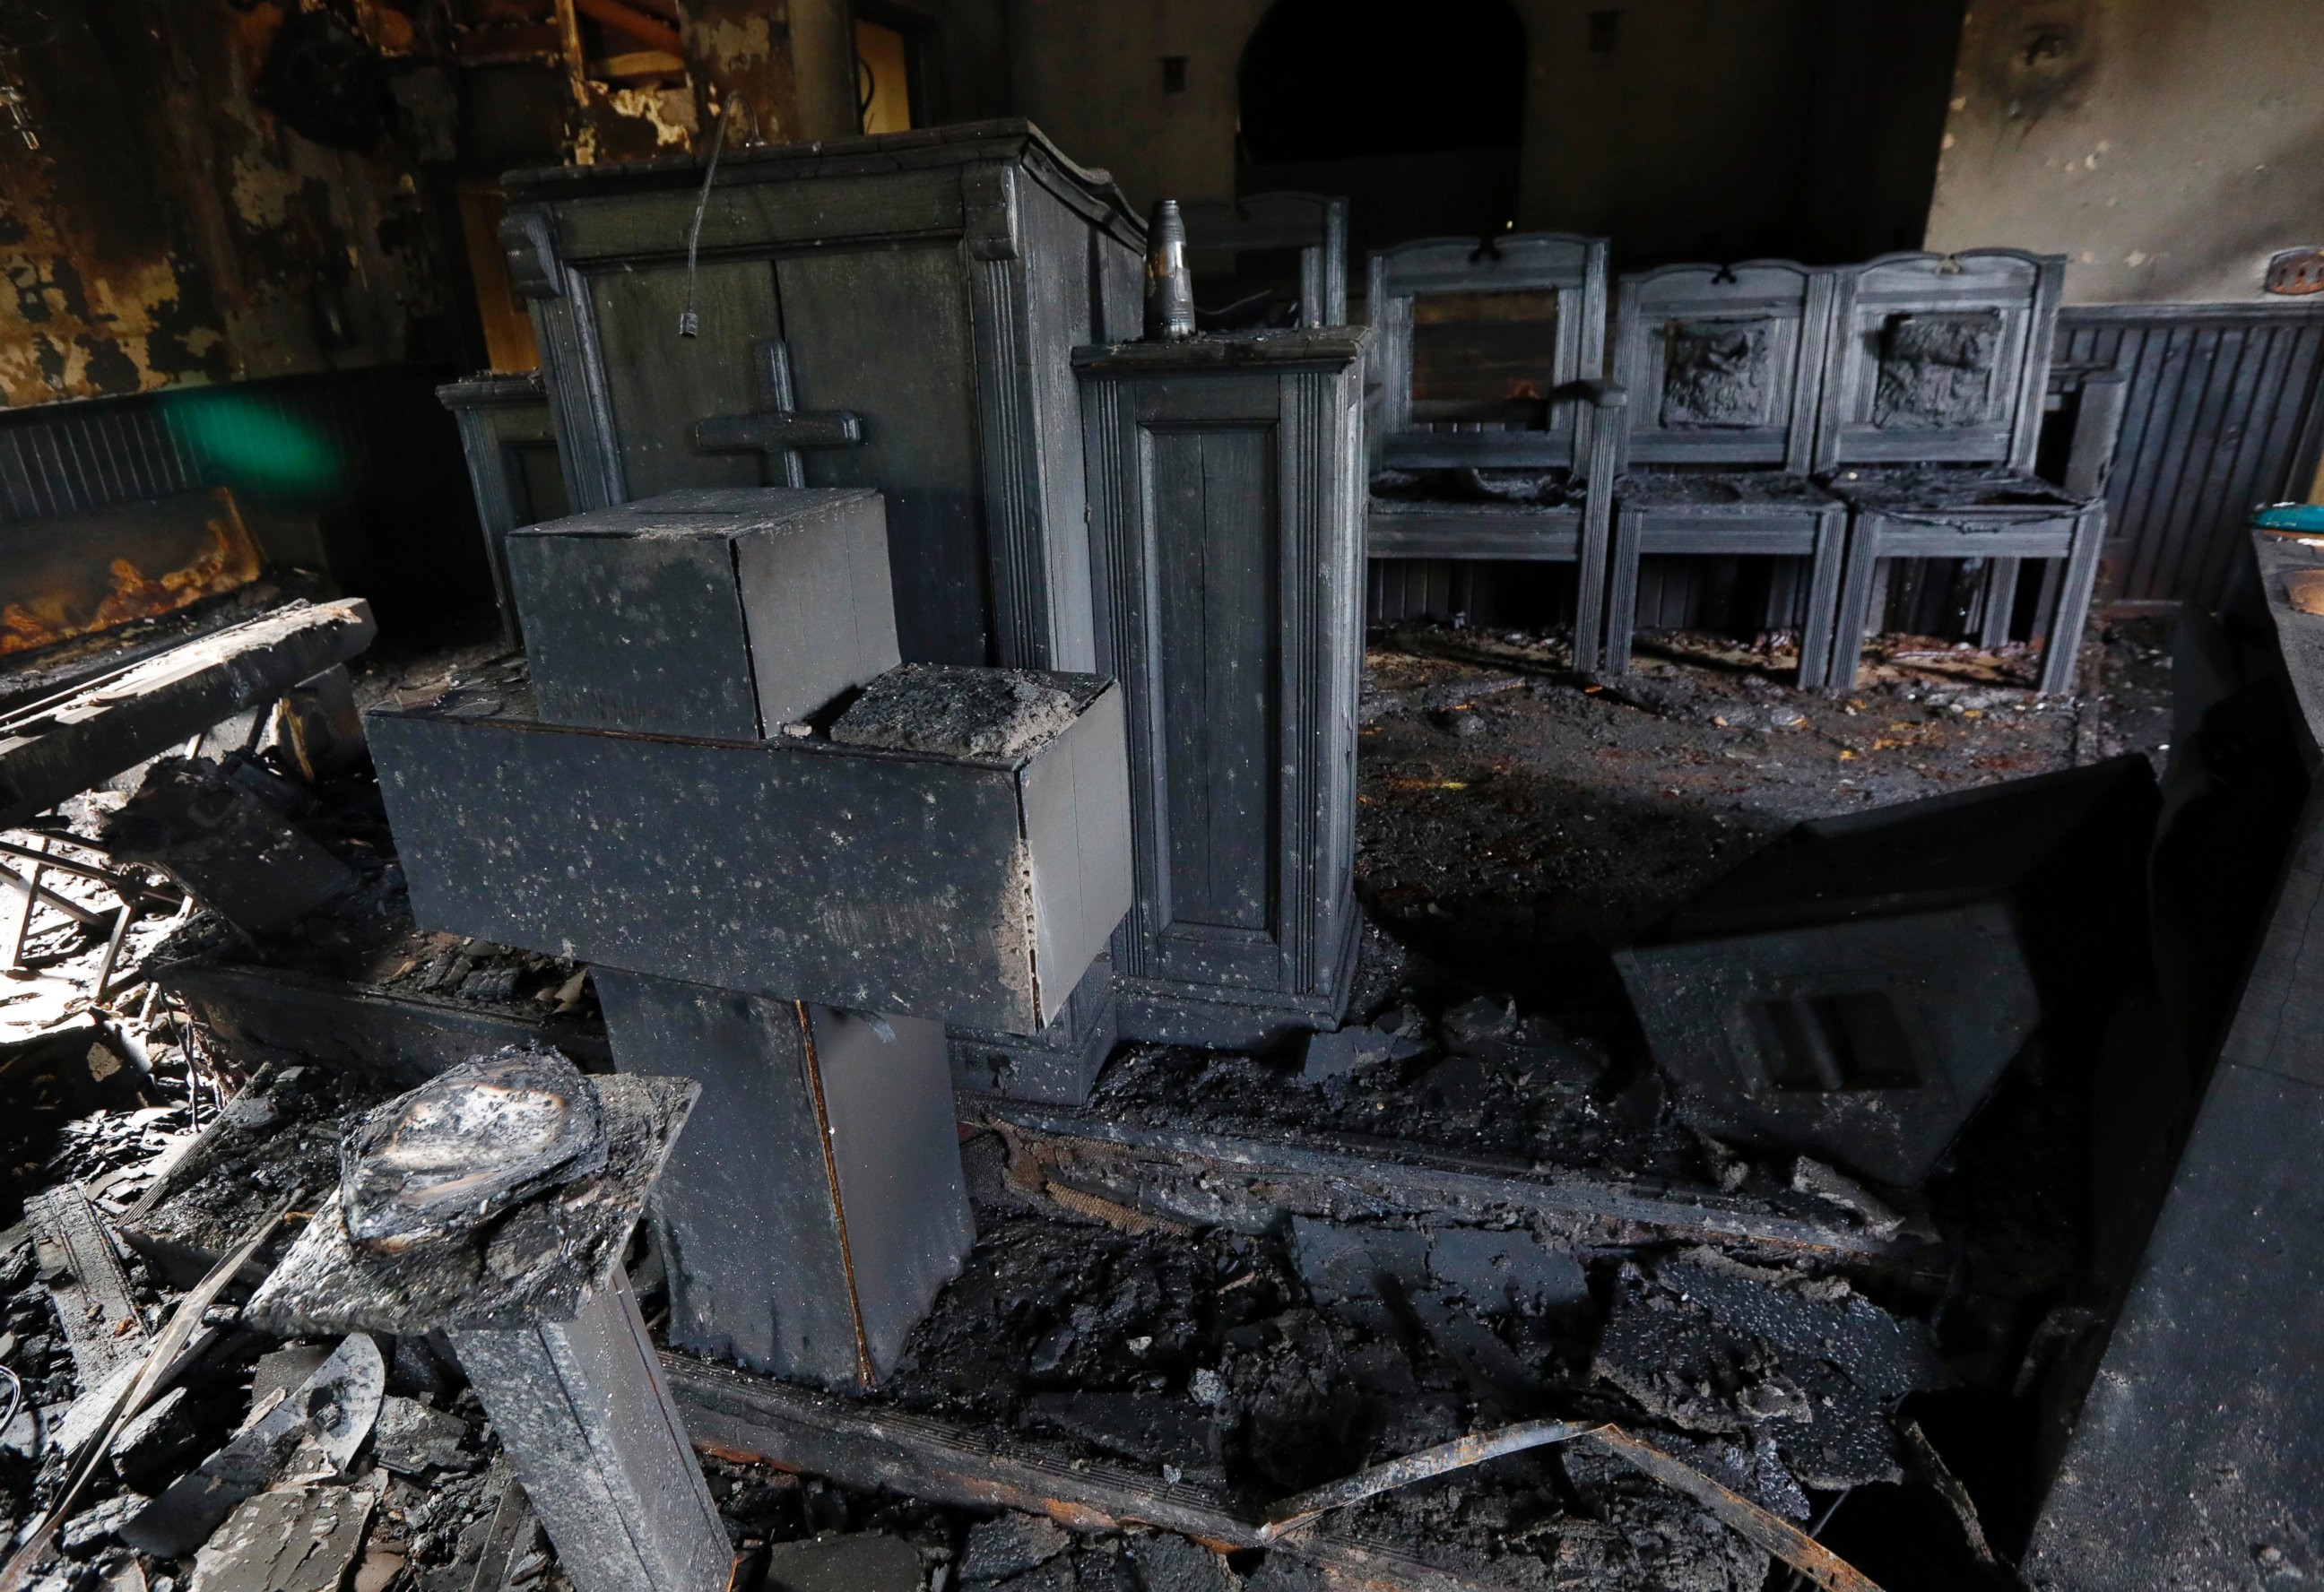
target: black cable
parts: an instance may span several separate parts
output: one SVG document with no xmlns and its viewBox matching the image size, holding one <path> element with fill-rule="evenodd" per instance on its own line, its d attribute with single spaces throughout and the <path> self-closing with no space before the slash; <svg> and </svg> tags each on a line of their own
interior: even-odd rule
<svg viewBox="0 0 2324 1592">
<path fill-rule="evenodd" d="M 698 333 L 698 317 L 695 307 L 695 291 L 699 234 L 704 221 L 719 158 L 735 107 L 731 97 L 721 112 L 707 160 L 704 179 L 687 235 L 684 303 L 678 319 L 678 336 L 693 339 Z"/>
</svg>

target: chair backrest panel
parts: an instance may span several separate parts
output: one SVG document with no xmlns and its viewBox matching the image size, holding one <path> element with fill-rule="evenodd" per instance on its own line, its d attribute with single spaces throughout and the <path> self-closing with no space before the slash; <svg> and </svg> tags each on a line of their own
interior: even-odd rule
<svg viewBox="0 0 2324 1592">
<path fill-rule="evenodd" d="M 1834 275 L 1790 262 L 1756 261 L 1730 266 L 1674 265 L 1620 279 L 1613 374 L 1629 391 L 1628 458 L 1633 464 L 1775 466 L 1804 473 L 1812 458 L 1834 302 Z"/>
<path fill-rule="evenodd" d="M 1379 398 L 1373 412 L 1375 464 L 1423 468 L 1458 465 L 1571 468 L 1577 463 L 1579 404 L 1571 387 L 1602 372 L 1607 312 L 1607 243 L 1603 239 L 1546 233 L 1420 241 L 1374 253 L 1370 260 L 1370 313 Z"/>
<path fill-rule="evenodd" d="M 2013 250 L 1981 250 L 1950 255 L 1911 253 L 1888 255 L 1838 274 L 1832 355 L 1818 430 L 1816 468 L 1864 464 L 1981 463 L 2032 469 L 2063 278 L 2064 259 Z"/>
<path fill-rule="evenodd" d="M 1344 325 L 1347 319 L 1346 199 L 1306 192 L 1284 191 L 1252 195 L 1236 201 L 1211 200 L 1181 202 L 1181 213 L 1190 253 L 1297 252 L 1300 256 L 1301 289 L 1298 324 L 1311 327 Z"/>
</svg>

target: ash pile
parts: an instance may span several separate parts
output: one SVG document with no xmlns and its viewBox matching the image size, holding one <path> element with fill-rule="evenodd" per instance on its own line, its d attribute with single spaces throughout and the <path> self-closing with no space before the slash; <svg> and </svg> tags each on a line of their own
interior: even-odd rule
<svg viewBox="0 0 2324 1592">
<path fill-rule="evenodd" d="M 878 1389 L 815 1406 L 825 1443 L 810 1460 L 783 1405 L 713 1428 L 728 1367 L 667 1360 L 723 1530 L 757 1585 L 913 1592 L 1261 1592 L 1381 1582 L 1442 1587 L 2008 1587 L 2152 1192 L 2100 1183 L 2093 1146 L 2136 1145 L 2144 1109 L 2098 1082 L 2162 1076 L 2138 905 L 2106 895 L 2153 790 L 2119 767 L 2070 778 L 2035 820 L 1940 805 L 1937 829 L 2024 837 L 1998 850 L 1840 820 L 1808 825 L 1677 906 L 1618 957 L 1621 999 L 1557 1005 L 1498 989 L 1368 927 L 1348 1023 L 1257 1054 L 1139 1044 L 1118 1052 L 1084 1108 L 962 1095 L 977 1246 Z M 348 1037 L 379 998 L 464 1019 L 560 1025 L 586 1070 L 604 1054 L 590 980 L 569 962 L 415 930 L 371 782 L 309 785 L 285 812 L 354 879 L 278 927 L 249 929 L 171 896 L 172 874 L 153 870 L 112 972 L 5 1063 L 30 1115 L 11 1163 L 24 1219 L 5 1241 L 0 1357 L 23 1385 L 0 1439 L 0 1506 L 35 1587 L 555 1587 L 564 1576 L 476 1394 L 438 1335 L 365 1332 L 282 1339 L 239 1315 L 336 1176 L 339 1144 L 364 1115 L 463 1047 L 403 1048 L 405 1072 L 364 1071 Z M 340 985 L 353 1002 L 305 1033 L 219 1021 L 231 1008 L 187 981 L 238 969 Z M 152 1399 L 107 1433 L 102 1414 L 159 1345 L 174 1368 Z M 664 1256 L 640 1242 L 625 1256 L 648 1330 L 665 1327 Z M 31 922 L 93 965 L 109 938 L 44 905 Z M 64 858 L 96 859 L 103 812 L 42 842 Z M 1712 1033 L 1701 1010 L 1716 978 L 1720 1002 L 1751 1017 Z M 1853 989 L 1815 981 L 1840 962 L 1890 979 Z M 1916 916 L 1919 937 L 1873 944 L 1863 927 Z M 1061 1490 L 995 1489 L 994 1468 Z M 486 664 L 442 670 L 493 689 Z M 48 874 L 68 897 L 102 881 Z"/>
</svg>

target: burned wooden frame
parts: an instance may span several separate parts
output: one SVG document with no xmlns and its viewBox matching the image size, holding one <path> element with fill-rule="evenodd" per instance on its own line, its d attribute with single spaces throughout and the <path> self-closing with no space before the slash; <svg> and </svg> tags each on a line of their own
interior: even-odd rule
<svg viewBox="0 0 2324 1592">
<path fill-rule="evenodd" d="M 1409 493 L 1373 492 L 1368 516 L 1365 548 L 1370 557 L 1541 560 L 1575 563 L 1579 571 L 1573 657 L 1585 667 L 1599 655 L 1613 481 L 1622 445 L 1622 389 L 1600 379 L 1608 305 L 1606 239 L 1536 232 L 1488 238 L 1425 240 L 1376 253 L 1370 261 L 1370 369 L 1379 392 L 1371 417 L 1370 457 L 1375 471 L 1517 471 L 1551 479 L 1555 489 L 1547 494 L 1446 493 L 1422 478 Z M 1501 324 L 1525 318 L 1546 327 L 1546 345 L 1520 352 L 1517 367 L 1484 373 L 1474 395 L 1495 413 L 1477 419 L 1430 415 L 1419 331 L 1428 321 L 1424 304 Z"/>
<path fill-rule="evenodd" d="M 1250 195 L 1235 200 L 1181 201 L 1181 211 L 1190 253 L 1234 253 L 1295 250 L 1299 257 L 1300 285 L 1297 326 L 1310 329 L 1347 324 L 1347 202 L 1344 198 L 1304 192 L 1283 191 Z"/>
<path fill-rule="evenodd" d="M 1628 669 L 1637 609 L 1640 559 L 1648 555 L 1767 556 L 1807 561 L 1797 680 L 1810 689 L 1827 684 L 1846 530 L 1846 508 L 1808 479 L 1824 381 L 1834 298 L 1833 274 L 1784 261 L 1754 261 L 1729 267 L 1676 265 L 1622 279 L 1613 375 L 1629 392 L 1627 469 L 1617 487 L 1603 667 L 1615 673 Z"/>
<path fill-rule="evenodd" d="M 521 527 L 564 515 L 567 506 L 560 467 L 540 469 L 543 456 L 555 467 L 558 460 L 556 434 L 542 377 L 537 372 L 510 374 L 487 372 L 437 388 L 437 397 L 456 420 L 486 551 L 505 642 L 512 649 L 524 643 L 508 583 L 505 547 L 508 533 Z"/>
<path fill-rule="evenodd" d="M 1947 557 L 1984 561 L 1979 640 L 1997 646 L 2009 638 L 2022 561 L 2052 560 L 2034 626 L 2046 642 L 2038 688 L 2051 694 L 2069 692 L 2105 529 L 2105 506 L 2088 483 L 2092 454 L 2110 455 L 2119 405 L 2085 410 L 2076 440 L 2077 478 L 2061 490 L 2033 475 L 2066 261 L 2010 249 L 1890 254 L 1839 273 L 1829 376 L 1817 429 L 1815 465 L 1829 485 L 1852 507 L 1831 680 L 1836 688 L 1853 684 L 1858 640 L 1875 623 L 1876 584 L 1886 559 Z"/>
</svg>

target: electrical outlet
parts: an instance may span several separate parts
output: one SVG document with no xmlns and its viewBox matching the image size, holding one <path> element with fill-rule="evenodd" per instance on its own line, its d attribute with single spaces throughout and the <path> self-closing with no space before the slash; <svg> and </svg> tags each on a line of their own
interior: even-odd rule
<svg viewBox="0 0 2324 1592">
<path fill-rule="evenodd" d="M 2324 291 L 2324 247 L 2278 253 L 2270 260 L 2264 283 L 2264 290 L 2272 294 L 2296 296 Z"/>
</svg>

